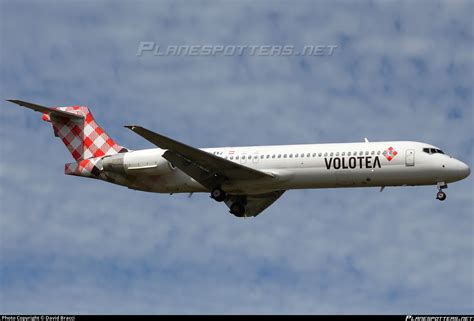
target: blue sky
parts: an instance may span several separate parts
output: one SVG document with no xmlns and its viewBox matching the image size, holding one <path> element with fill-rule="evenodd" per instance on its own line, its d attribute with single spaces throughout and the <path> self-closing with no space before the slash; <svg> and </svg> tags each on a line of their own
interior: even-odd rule
<svg viewBox="0 0 474 321">
<path fill-rule="evenodd" d="M 364 136 L 372 140 L 414 140 L 432 143 L 472 166 L 473 132 L 473 1 L 358 2 L 342 1 L 217 2 L 213 1 L 130 1 L 112 2 L 90 1 L 0 1 L 0 90 L 2 99 L 16 98 L 48 105 L 89 105 L 99 123 L 120 144 L 132 149 L 149 148 L 150 144 L 121 126 L 133 122 L 198 147 L 363 141 Z M 290 191 L 256 219 L 237 219 L 205 194 L 170 196 L 132 191 L 119 186 L 63 175 L 63 165 L 73 159 L 38 114 L 2 102 L 0 116 L 0 313 L 442 313 L 474 313 L 473 178 L 449 185 L 446 202 L 435 201 L 435 187 L 386 188 L 382 194 L 376 188 L 362 189 Z M 163 45 L 247 44 L 268 45 L 338 45 L 332 56 L 310 57 L 257 57 L 253 56 L 177 57 L 135 56 L 140 41 L 153 41 Z"/>
</svg>

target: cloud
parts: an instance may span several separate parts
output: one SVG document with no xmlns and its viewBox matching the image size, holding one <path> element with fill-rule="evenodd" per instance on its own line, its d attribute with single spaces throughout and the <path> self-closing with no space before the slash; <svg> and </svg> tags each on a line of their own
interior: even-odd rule
<svg viewBox="0 0 474 321">
<path fill-rule="evenodd" d="M 3 98 L 17 98 L 49 105 L 88 104 L 100 124 L 122 145 L 135 149 L 151 147 L 149 143 L 121 127 L 134 122 L 195 146 L 259 145 L 377 140 L 416 140 L 430 142 L 472 165 L 472 53 L 471 2 L 367 3 L 330 2 L 264 3 L 239 2 L 233 4 L 152 2 L 74 2 L 70 4 L 2 1 L 1 6 L 1 90 Z M 474 297 L 472 219 L 472 179 L 449 185 L 447 202 L 436 202 L 433 187 L 364 189 L 287 191 L 279 201 L 255 219 L 238 220 L 206 195 L 164 195 L 136 192 L 114 185 L 62 175 L 63 166 L 71 157 L 39 115 L 5 103 L 0 114 L 0 283 L 0 313 L 455 313 L 472 313 Z M 154 41 L 164 44 L 243 44 L 338 45 L 333 56 L 313 57 L 136 57 L 139 41 Z"/>
</svg>

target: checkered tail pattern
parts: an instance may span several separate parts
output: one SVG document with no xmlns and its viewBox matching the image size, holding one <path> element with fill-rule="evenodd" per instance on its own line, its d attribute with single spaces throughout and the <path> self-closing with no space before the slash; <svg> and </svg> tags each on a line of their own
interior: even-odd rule
<svg viewBox="0 0 474 321">
<path fill-rule="evenodd" d="M 56 107 L 54 109 L 76 114 L 83 116 L 82 120 L 51 117 L 47 114 L 43 114 L 43 120 L 51 122 L 55 136 L 60 138 L 76 161 L 76 163 L 66 164 L 66 174 L 84 176 L 90 176 L 94 170 L 97 170 L 94 165 L 96 160 L 108 155 L 113 155 L 122 152 L 126 152 L 127 149 L 119 145 L 111 138 L 106 133 L 95 121 L 89 109 L 83 106 L 71 106 L 67 107 Z"/>
</svg>

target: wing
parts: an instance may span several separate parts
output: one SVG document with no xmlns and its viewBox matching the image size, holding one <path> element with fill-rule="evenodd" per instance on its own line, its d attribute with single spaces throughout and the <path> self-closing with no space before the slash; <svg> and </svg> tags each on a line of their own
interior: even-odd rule
<svg viewBox="0 0 474 321">
<path fill-rule="evenodd" d="M 285 191 L 283 190 L 281 191 L 276 191 L 262 194 L 248 195 L 244 196 L 240 195 L 229 195 L 229 199 L 225 201 L 230 210 L 232 204 L 240 199 L 244 198 L 245 208 L 245 218 L 250 216 L 255 217 L 276 201 Z"/>
<path fill-rule="evenodd" d="M 161 148 L 167 150 L 162 156 L 188 175 L 210 190 L 221 185 L 225 181 L 230 180 L 234 181 L 241 180 L 249 180 L 267 178 L 273 178 L 274 176 L 230 161 L 207 152 L 187 145 L 139 126 L 125 126 L 152 143 Z"/>
</svg>

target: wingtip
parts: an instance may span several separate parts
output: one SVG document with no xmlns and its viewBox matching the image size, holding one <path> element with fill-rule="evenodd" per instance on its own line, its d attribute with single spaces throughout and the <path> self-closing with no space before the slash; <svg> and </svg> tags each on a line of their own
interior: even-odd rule
<svg viewBox="0 0 474 321">
<path fill-rule="evenodd" d="M 135 125 L 125 125 L 124 127 L 129 129 L 133 131 L 136 127 L 139 127 Z"/>
</svg>

